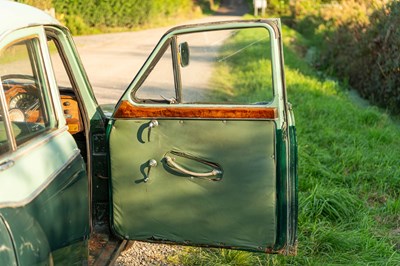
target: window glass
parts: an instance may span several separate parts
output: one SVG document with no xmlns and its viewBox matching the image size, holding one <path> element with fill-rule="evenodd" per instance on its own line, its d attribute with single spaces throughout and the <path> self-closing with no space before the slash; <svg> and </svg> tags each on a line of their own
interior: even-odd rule
<svg viewBox="0 0 400 266">
<path fill-rule="evenodd" d="M 156 91 L 156 94 L 162 94 L 163 83 L 168 77 L 169 86 L 173 88 L 171 84 L 174 74 L 170 68 L 172 64 L 175 68 L 176 85 L 181 94 L 173 96 L 181 103 L 205 103 L 240 104 L 266 104 L 273 100 L 273 88 L 270 33 L 266 28 L 247 28 L 243 29 L 233 29 L 201 32 L 177 35 L 171 43 L 171 50 L 177 56 L 164 56 L 160 61 L 163 65 L 157 64 L 158 74 L 154 75 L 156 80 L 151 87 L 142 86 L 138 91 L 138 95 L 146 98 L 149 91 Z M 176 62 L 168 63 L 172 58 L 177 58 Z M 165 66 L 170 67 L 167 71 Z M 153 70 L 149 76 L 153 75 Z"/>
<path fill-rule="evenodd" d="M 49 101 L 49 96 L 47 84 L 44 73 L 42 59 L 39 48 L 39 39 L 32 38 L 15 43 L 0 51 L 0 76 L 7 104 L 5 112 L 10 118 L 12 129 L 18 146 L 40 133 L 55 127 L 55 121 L 53 109 Z"/>
<path fill-rule="evenodd" d="M 71 134 L 75 134 L 83 132 L 84 128 L 77 98 L 73 86 L 74 82 L 71 70 L 65 57 L 65 54 L 62 47 L 62 43 L 60 41 L 56 36 L 52 36 L 53 34 L 49 33 L 48 37 L 48 45 L 49 49 L 54 72 L 58 88 L 60 93 L 61 101 L 65 119 L 68 126 L 68 130 Z M 85 150 L 85 146 L 81 146 L 81 150 Z M 82 142 L 77 142 L 79 146 Z M 76 135 L 74 139 L 77 139 Z"/>
<path fill-rule="evenodd" d="M 175 92 L 174 77 L 172 56 L 170 47 L 167 48 L 163 55 L 157 63 L 152 71 L 142 84 L 139 91 L 137 92 L 136 97 L 141 100 L 149 99 L 155 101 L 161 101 L 170 100 L 176 98 Z"/>
<path fill-rule="evenodd" d="M 49 49 L 54 72 L 58 87 L 62 90 L 63 89 L 67 89 L 71 90 L 72 89 L 72 85 L 62 59 L 61 58 L 59 48 L 56 44 L 55 40 L 51 38 L 48 41 L 48 45 Z"/>
</svg>

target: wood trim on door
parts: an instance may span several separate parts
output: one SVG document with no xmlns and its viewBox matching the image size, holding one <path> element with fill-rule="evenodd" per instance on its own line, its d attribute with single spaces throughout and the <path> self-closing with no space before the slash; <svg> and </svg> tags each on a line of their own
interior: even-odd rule
<svg viewBox="0 0 400 266">
<path fill-rule="evenodd" d="M 157 107 L 136 106 L 127 101 L 122 101 L 114 115 L 114 118 L 198 118 L 221 119 L 274 119 L 278 118 L 277 108 L 271 107 L 228 107 L 230 106 L 222 107 L 177 107 L 172 105 L 167 107 L 163 106 Z"/>
</svg>

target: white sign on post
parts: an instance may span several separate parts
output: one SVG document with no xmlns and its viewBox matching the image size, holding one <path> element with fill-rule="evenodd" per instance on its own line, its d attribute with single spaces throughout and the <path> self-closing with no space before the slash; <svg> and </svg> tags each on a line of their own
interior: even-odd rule
<svg viewBox="0 0 400 266">
<path fill-rule="evenodd" d="M 258 14 L 258 9 L 261 9 L 262 11 L 262 15 L 266 14 L 265 13 L 265 10 L 267 6 L 267 1 L 265 0 L 253 0 L 254 11 L 254 15 L 257 16 Z"/>
<path fill-rule="evenodd" d="M 267 1 L 265 0 L 253 0 L 254 4 L 254 8 L 260 9 L 268 7 L 267 6 Z"/>
</svg>

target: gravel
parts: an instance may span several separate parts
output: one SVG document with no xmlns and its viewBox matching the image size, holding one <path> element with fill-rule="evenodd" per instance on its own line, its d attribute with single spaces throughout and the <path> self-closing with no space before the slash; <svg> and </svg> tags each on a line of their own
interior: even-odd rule
<svg viewBox="0 0 400 266">
<path fill-rule="evenodd" d="M 114 265 L 120 266 L 124 266 L 129 265 L 133 266 L 140 265 L 175 266 L 179 265 L 171 260 L 171 258 L 177 255 L 181 251 L 183 247 L 181 246 L 162 244 L 146 243 L 148 242 L 130 241 L 128 246 L 120 255 L 116 261 Z"/>
</svg>

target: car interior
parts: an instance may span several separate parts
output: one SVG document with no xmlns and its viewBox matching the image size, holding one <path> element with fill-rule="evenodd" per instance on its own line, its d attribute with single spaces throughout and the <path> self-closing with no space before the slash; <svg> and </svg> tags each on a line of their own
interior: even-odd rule
<svg viewBox="0 0 400 266">
<path fill-rule="evenodd" d="M 17 146 L 21 145 L 36 136 L 46 131 L 51 130 L 56 127 L 56 119 L 54 115 L 54 108 L 50 100 L 48 87 L 49 85 L 44 72 L 40 53 L 38 49 L 38 38 L 29 38 L 11 44 L 0 52 L 0 63 L 1 67 L 0 74 L 1 82 L 4 93 L 1 97 L 1 105 L 4 106 L 0 111 L 0 155 L 10 150 L 10 146 L 4 122 L 7 118 L 11 121 L 13 137 L 15 137 Z M 58 46 L 56 39 L 49 35 L 48 43 L 52 61 L 54 67 L 60 95 L 60 99 L 69 133 L 71 133 L 81 151 L 83 158 L 87 160 L 86 142 L 84 126 L 79 103 L 72 85 L 71 79 L 62 60 L 59 52 L 60 46 Z"/>
</svg>

